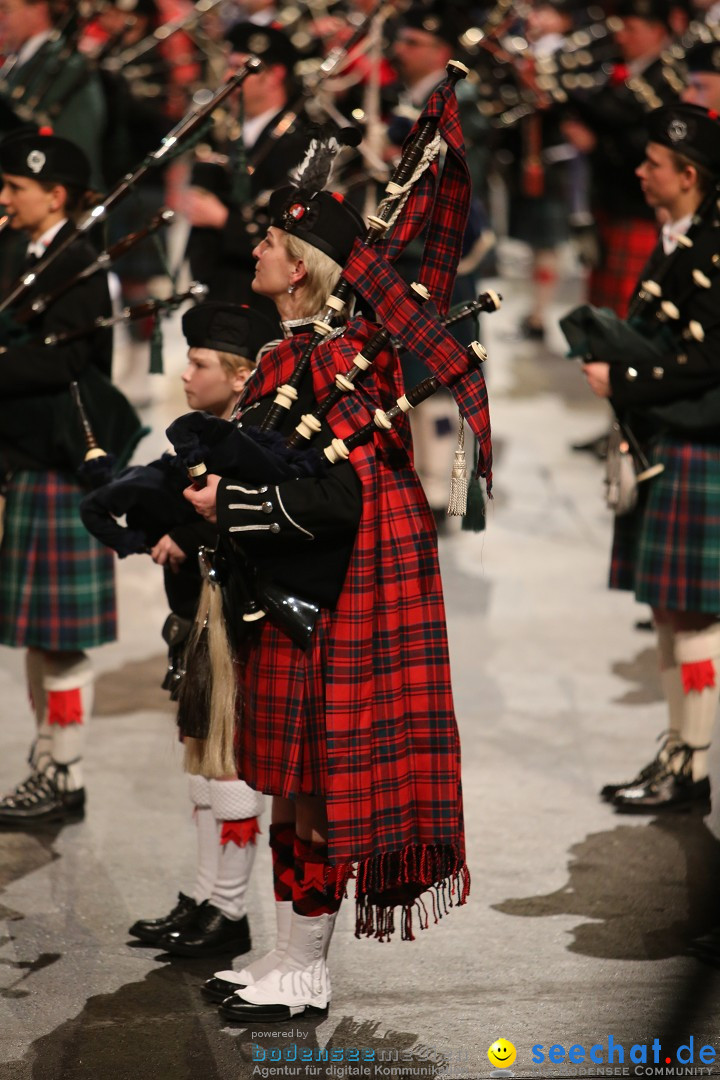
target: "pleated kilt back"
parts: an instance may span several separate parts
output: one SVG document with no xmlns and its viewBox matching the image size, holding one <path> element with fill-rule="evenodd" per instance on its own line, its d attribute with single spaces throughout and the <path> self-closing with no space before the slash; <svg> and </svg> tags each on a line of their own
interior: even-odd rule
<svg viewBox="0 0 720 1080">
<path fill-rule="evenodd" d="M 0 644 L 17 647 L 32 647 L 50 650 L 80 650 L 113 641 L 116 637 L 116 612 L 113 553 L 98 542 L 85 529 L 79 517 L 79 505 L 83 492 L 71 476 L 62 472 L 23 470 L 12 474 L 7 493 L 4 534 L 0 550 Z"/>
<path fill-rule="evenodd" d="M 662 462 L 665 468 L 663 473 L 647 482 L 640 504 L 632 514 L 615 520 L 610 578 L 610 587 L 633 590 L 638 601 L 663 609 L 720 614 L 720 445 L 694 444 L 662 436 L 653 446 L 650 459 L 652 464 Z"/>
<path fill-rule="evenodd" d="M 326 681 L 327 665 L 327 647 L 331 613 L 324 608 L 320 613 L 308 650 L 304 651 L 266 619 L 252 634 L 243 646 L 239 660 L 239 729 L 236 736 L 239 775 L 256 790 L 288 798 L 300 794 L 326 795 L 327 789 Z"/>
</svg>

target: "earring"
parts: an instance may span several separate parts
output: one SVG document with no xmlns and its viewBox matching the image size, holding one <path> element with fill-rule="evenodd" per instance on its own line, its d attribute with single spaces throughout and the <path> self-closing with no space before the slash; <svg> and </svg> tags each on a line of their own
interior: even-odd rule
<svg viewBox="0 0 720 1080">
<path fill-rule="evenodd" d="M 292 285 L 289 285 L 287 290 L 288 294 L 293 294 L 295 290 L 295 286 L 291 284 Z"/>
</svg>

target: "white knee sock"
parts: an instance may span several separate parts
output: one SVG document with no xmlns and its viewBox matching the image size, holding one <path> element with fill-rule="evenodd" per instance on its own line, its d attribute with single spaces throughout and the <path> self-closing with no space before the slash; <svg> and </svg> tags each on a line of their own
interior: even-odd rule
<svg viewBox="0 0 720 1080">
<path fill-rule="evenodd" d="M 675 649 L 677 660 L 680 665 L 684 690 L 681 736 L 684 743 L 695 750 L 692 757 L 692 780 L 698 780 L 707 776 L 707 751 L 711 741 L 720 692 L 720 623 L 715 623 L 702 631 L 683 631 L 676 634 Z"/>
<path fill-rule="evenodd" d="M 213 813 L 210 803 L 210 781 L 204 777 L 192 774 L 189 778 L 189 793 L 193 804 L 197 838 L 197 875 L 194 888 L 191 894 L 198 904 L 210 897 L 217 874 L 220 850 L 219 843 L 220 826 Z"/>
<path fill-rule="evenodd" d="M 660 683 L 668 708 L 668 718 L 667 737 L 659 755 L 661 760 L 667 762 L 672 755 L 672 749 L 682 741 L 681 732 L 684 696 L 681 673 L 675 654 L 675 632 L 669 624 L 660 623 L 656 625 L 657 636 L 658 656 L 660 667 Z"/>
<path fill-rule="evenodd" d="M 249 787 L 244 781 L 236 780 L 224 781 L 210 780 L 210 796 L 213 812 L 217 820 L 222 822 L 220 852 L 217 874 L 209 901 L 229 919 L 240 920 L 246 913 L 246 893 L 256 853 L 255 834 L 257 830 L 257 818 L 262 811 L 263 796 Z"/>
<path fill-rule="evenodd" d="M 87 726 L 92 710 L 94 694 L 94 672 L 89 658 L 83 653 L 78 653 L 67 659 L 45 655 L 43 684 L 47 699 L 47 721 L 52 737 L 51 753 L 52 761 L 45 770 L 67 790 L 77 790 L 83 786 L 82 760 Z"/>
<path fill-rule="evenodd" d="M 47 721 L 47 700 L 44 684 L 44 654 L 38 649 L 29 649 L 26 654 L 26 673 L 29 698 L 36 720 L 36 735 L 30 750 L 28 761 L 34 771 L 43 772 L 51 762 L 52 731 Z"/>
</svg>

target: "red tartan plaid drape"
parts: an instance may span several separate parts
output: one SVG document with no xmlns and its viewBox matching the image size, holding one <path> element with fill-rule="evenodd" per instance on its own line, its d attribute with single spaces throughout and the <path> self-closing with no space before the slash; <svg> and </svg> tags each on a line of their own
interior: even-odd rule
<svg viewBox="0 0 720 1080">
<path fill-rule="evenodd" d="M 341 598 L 333 617 L 326 683 L 326 727 L 328 766 L 329 857 L 340 889 L 356 874 L 357 932 L 386 938 L 394 929 L 393 907 L 403 907 L 402 934 L 412 938 L 412 906 L 422 893 L 434 888 L 431 907 L 435 916 L 451 905 L 464 903 L 470 886 L 464 851 L 459 742 L 453 707 L 445 618 L 434 522 L 410 459 L 409 429 L 404 418 L 397 430 L 376 436 L 375 441 L 355 451 L 351 459 L 363 486 L 363 514 Z M 377 407 L 387 407 L 402 391 L 396 356 L 387 350 L 376 359 L 372 376 L 331 411 L 328 420 L 341 439 L 368 422 Z M 354 355 L 375 327 L 356 319 L 343 336 L 322 344 L 313 355 L 312 373 L 316 398 L 321 402 L 332 386 L 336 372 L 349 370 Z M 265 357 L 248 385 L 244 404 L 251 404 L 287 380 L 308 338 L 300 334 Z M 427 923 L 427 911 L 420 900 L 421 926 Z"/>
</svg>

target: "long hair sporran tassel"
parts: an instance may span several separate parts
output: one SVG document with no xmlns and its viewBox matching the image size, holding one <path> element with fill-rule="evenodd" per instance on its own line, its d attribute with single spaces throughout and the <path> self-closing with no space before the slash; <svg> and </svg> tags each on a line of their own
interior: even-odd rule
<svg viewBox="0 0 720 1080">
<path fill-rule="evenodd" d="M 447 511 L 448 516 L 464 516 L 467 509 L 467 466 L 464 442 L 464 419 L 460 415 L 458 433 L 458 442 L 455 450 L 451 476 L 450 496 Z"/>
<path fill-rule="evenodd" d="M 205 741 L 209 725 L 211 688 L 210 683 L 210 667 L 208 651 L 208 632 L 207 628 L 208 600 L 207 591 L 210 587 L 209 582 L 203 582 L 194 623 L 188 639 L 184 662 L 186 673 L 180 684 L 178 698 L 178 727 L 184 735 L 184 769 L 192 775 L 202 775 Z"/>
<path fill-rule="evenodd" d="M 179 724 L 182 731 L 203 732 L 205 738 L 185 738 L 185 771 L 213 779 L 234 775 L 236 769 L 234 749 L 236 697 L 237 693 L 236 676 L 222 605 L 221 587 L 205 578 L 201 589 L 196 618 L 187 649 L 187 672 L 182 684 L 179 702 Z"/>
<path fill-rule="evenodd" d="M 204 757 L 204 775 L 214 779 L 236 774 L 235 750 L 235 714 L 237 691 L 236 673 L 223 610 L 222 592 L 220 586 L 211 584 L 208 611 L 208 643 L 211 673 L 210 722 Z"/>
</svg>

